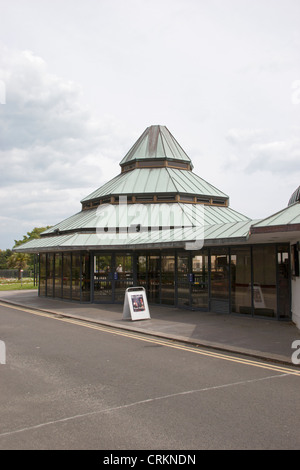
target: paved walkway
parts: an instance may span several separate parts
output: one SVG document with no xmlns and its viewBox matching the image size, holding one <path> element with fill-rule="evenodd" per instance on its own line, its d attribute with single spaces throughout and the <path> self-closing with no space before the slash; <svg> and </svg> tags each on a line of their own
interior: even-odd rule
<svg viewBox="0 0 300 470">
<path fill-rule="evenodd" d="M 291 346 L 294 340 L 300 340 L 300 330 L 291 322 L 281 322 L 257 318 L 251 318 L 234 315 L 217 314 L 209 312 L 192 311 L 160 306 L 150 306 L 150 319 L 140 321 L 122 320 L 123 305 L 99 304 L 83 304 L 55 299 L 38 297 L 37 291 L 23 291 L 10 291 L 0 292 L 0 301 L 32 308 L 69 317 L 82 319 L 106 325 L 161 337 L 167 339 L 173 339 L 204 346 L 224 351 L 241 353 L 257 358 L 279 362 L 286 364 L 292 364 L 291 356 L 294 351 Z"/>
</svg>

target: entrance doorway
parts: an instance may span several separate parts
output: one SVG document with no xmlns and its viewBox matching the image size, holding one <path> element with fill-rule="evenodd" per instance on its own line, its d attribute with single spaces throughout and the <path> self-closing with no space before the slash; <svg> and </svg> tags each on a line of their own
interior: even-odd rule
<svg viewBox="0 0 300 470">
<path fill-rule="evenodd" d="M 112 281 L 113 277 L 112 262 L 112 255 L 95 255 L 94 258 L 94 301 L 99 302 L 112 302 Z"/>
<path fill-rule="evenodd" d="M 111 254 L 107 255 L 101 254 L 96 254 L 94 257 L 94 301 L 97 302 L 109 303 L 116 302 L 123 302 L 126 289 L 129 287 L 133 286 L 133 257 L 131 254 L 122 253 L 118 254 Z"/>
<path fill-rule="evenodd" d="M 211 279 L 210 277 L 211 287 L 210 310 L 216 313 L 229 313 L 229 259 L 228 248 L 219 247 L 211 249 Z"/>
<path fill-rule="evenodd" d="M 133 260 L 132 255 L 128 254 L 117 254 L 115 258 L 114 284 L 114 300 L 117 302 L 123 302 L 125 293 L 127 288 L 133 286 Z"/>
</svg>

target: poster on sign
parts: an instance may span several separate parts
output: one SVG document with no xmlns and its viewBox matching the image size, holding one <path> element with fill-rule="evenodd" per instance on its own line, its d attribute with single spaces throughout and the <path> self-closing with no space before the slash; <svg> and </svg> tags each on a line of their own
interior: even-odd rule
<svg viewBox="0 0 300 470">
<path fill-rule="evenodd" d="M 150 314 L 145 289 L 142 287 L 133 287 L 131 288 L 127 288 L 125 294 L 124 304 L 123 311 L 123 319 L 138 320 L 150 319 Z"/>
</svg>

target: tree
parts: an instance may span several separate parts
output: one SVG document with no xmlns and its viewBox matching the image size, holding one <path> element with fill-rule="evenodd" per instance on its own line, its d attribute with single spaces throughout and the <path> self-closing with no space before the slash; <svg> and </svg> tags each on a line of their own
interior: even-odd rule
<svg viewBox="0 0 300 470">
<path fill-rule="evenodd" d="M 21 279 L 21 270 L 23 270 L 27 268 L 28 267 L 28 263 L 30 258 L 28 254 L 22 253 L 14 253 L 8 258 L 7 265 L 9 268 L 18 269 L 18 279 Z"/>
<path fill-rule="evenodd" d="M 6 267 L 14 269 L 18 269 L 18 274 L 19 280 L 21 277 L 21 270 L 23 269 L 29 268 L 30 270 L 34 270 L 34 266 L 36 261 L 36 255 L 32 254 L 18 253 L 13 253 L 9 250 L 6 251 L 10 251 L 10 255 L 7 258 L 7 265 Z M 40 238 L 40 234 L 47 229 L 51 227 L 49 226 L 45 227 L 35 228 L 30 232 L 27 232 L 27 235 L 24 235 L 22 240 L 15 240 L 14 248 L 34 239 Z"/>
<path fill-rule="evenodd" d="M 0 269 L 6 269 L 8 268 L 7 263 L 8 258 L 12 255 L 12 250 L 8 249 L 4 250 L 0 250 Z"/>
<path fill-rule="evenodd" d="M 50 226 L 46 226 L 48 227 L 35 227 L 31 232 L 27 232 L 27 235 L 24 235 L 22 240 L 15 240 L 15 243 L 14 248 L 34 239 L 40 238 L 41 233 L 50 228 Z M 32 254 L 28 255 L 25 256 L 27 256 L 26 260 L 28 268 L 33 271 L 34 270 L 34 266 L 36 262 L 36 255 Z"/>
<path fill-rule="evenodd" d="M 41 227 L 39 228 L 35 227 L 31 232 L 27 232 L 27 235 L 24 235 L 22 240 L 15 240 L 15 243 L 14 248 L 31 240 L 34 239 L 40 238 L 40 234 L 46 230 L 50 228 L 50 226 L 46 226 L 48 227 Z"/>
</svg>

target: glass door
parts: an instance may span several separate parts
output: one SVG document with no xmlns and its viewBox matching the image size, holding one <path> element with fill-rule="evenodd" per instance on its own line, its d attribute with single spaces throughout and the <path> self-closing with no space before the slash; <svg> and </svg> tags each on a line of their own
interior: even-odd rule
<svg viewBox="0 0 300 470">
<path fill-rule="evenodd" d="M 277 301 L 276 256 L 276 249 L 275 245 L 264 245 L 260 246 L 254 246 L 253 249 L 253 295 L 254 315 L 257 315 L 273 317 L 277 317 Z"/>
<path fill-rule="evenodd" d="M 61 298 L 62 296 L 62 254 L 60 253 L 56 253 L 55 255 L 54 274 L 55 279 L 54 282 L 54 293 L 55 297 Z"/>
<path fill-rule="evenodd" d="M 148 286 L 148 282 L 147 270 L 148 272 L 147 265 L 147 256 L 145 255 L 140 254 L 137 258 L 137 285 L 145 288 L 148 298 L 148 290 L 149 292 Z"/>
<path fill-rule="evenodd" d="M 121 254 L 116 256 L 116 268 L 114 273 L 115 287 L 115 301 L 119 302 L 122 301 L 123 303 L 126 289 L 133 286 L 133 259 L 132 255 Z"/>
<path fill-rule="evenodd" d="M 63 298 L 66 299 L 71 299 L 71 254 L 69 253 L 63 253 Z"/>
<path fill-rule="evenodd" d="M 80 254 L 77 254 L 73 253 L 72 256 L 72 278 L 71 282 L 72 290 L 72 300 L 80 300 L 81 279 L 80 278 L 81 272 L 80 274 L 81 266 L 81 259 Z"/>
<path fill-rule="evenodd" d="M 277 267 L 278 275 L 277 273 L 278 283 L 278 301 L 277 299 L 278 307 L 278 314 L 279 318 L 290 318 L 291 314 L 290 297 L 290 268 L 289 249 L 289 245 L 285 245 L 277 247 Z"/>
<path fill-rule="evenodd" d="M 196 308 L 208 309 L 208 278 L 209 280 L 208 271 L 208 254 L 206 250 L 204 250 L 198 254 L 193 256 L 192 261 L 192 281 L 191 285 L 192 293 L 192 306 Z"/>
<path fill-rule="evenodd" d="M 162 255 L 161 260 L 161 304 L 175 305 L 175 255 Z"/>
<path fill-rule="evenodd" d="M 113 278 L 112 263 L 112 255 L 95 255 L 94 258 L 94 300 L 100 302 L 112 302 L 113 299 L 112 294 L 112 282 Z"/>
<path fill-rule="evenodd" d="M 148 255 L 148 293 L 147 291 L 148 298 L 149 303 L 160 303 L 160 255 Z"/>
<path fill-rule="evenodd" d="M 54 254 L 52 253 L 47 253 L 47 263 L 46 267 L 47 271 L 47 286 L 46 295 L 50 297 L 53 297 L 53 285 L 54 273 L 53 269 L 54 259 Z"/>
<path fill-rule="evenodd" d="M 190 300 L 191 288 L 191 283 L 188 276 L 190 272 L 189 265 L 189 259 L 188 255 L 184 254 L 178 254 L 177 259 L 177 300 L 178 306 L 185 307 L 190 306 L 191 302 Z"/>
<path fill-rule="evenodd" d="M 252 315 L 252 300 L 251 291 L 252 293 L 251 284 L 252 283 L 251 276 L 251 251 L 250 247 L 239 247 L 235 248 L 231 248 L 230 264 L 231 282 L 231 312 Z"/>
<path fill-rule="evenodd" d="M 213 248 L 211 251 L 211 289 L 210 308 L 213 312 L 220 313 L 229 313 L 229 261 L 228 248 L 219 247 L 221 248 Z"/>
<path fill-rule="evenodd" d="M 90 301 L 90 254 L 84 254 L 86 255 L 82 255 L 81 266 L 82 274 L 82 278 L 81 295 L 82 301 Z"/>
</svg>

